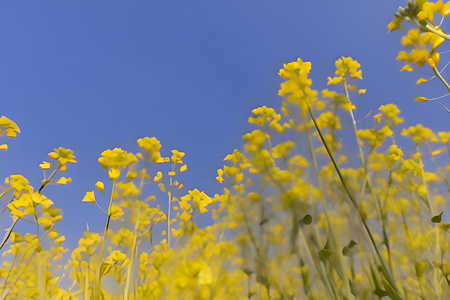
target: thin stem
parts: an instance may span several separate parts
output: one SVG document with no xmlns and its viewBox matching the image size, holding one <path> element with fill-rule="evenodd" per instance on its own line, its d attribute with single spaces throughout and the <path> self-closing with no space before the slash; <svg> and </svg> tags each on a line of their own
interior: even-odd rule
<svg viewBox="0 0 450 300">
<path fill-rule="evenodd" d="M 171 210 L 172 194 L 171 190 L 169 187 L 168 196 L 168 223 L 167 232 L 168 240 L 168 244 L 170 247 L 171 231 Z M 170 176 L 170 187 L 172 187 L 173 183 L 173 178 L 174 177 Z M 174 165 L 176 164 L 172 164 L 172 172 L 174 172 Z"/>
<path fill-rule="evenodd" d="M 101 243 L 101 248 L 99 261 L 99 265 L 97 269 L 97 279 L 98 281 L 97 292 L 99 296 L 101 292 L 101 276 L 100 272 L 102 264 L 103 257 L 105 246 L 105 239 L 110 222 L 111 216 L 111 211 L 113 199 L 114 192 L 116 183 L 116 179 L 114 179 L 111 193 L 110 200 L 108 208 L 108 214 L 106 223 Z"/>
<path fill-rule="evenodd" d="M 450 93 L 450 86 L 447 82 L 442 76 L 438 69 L 436 68 L 438 67 L 431 67 L 431 68 L 436 76 L 437 77 L 438 77 Z"/>
<path fill-rule="evenodd" d="M 343 187 L 351 202 L 355 208 L 359 215 L 364 227 L 368 234 L 375 251 L 379 259 L 382 266 L 383 273 L 385 276 L 388 282 L 391 286 L 399 299 L 401 299 L 398 294 L 398 290 L 386 264 L 378 248 L 370 229 L 367 224 L 365 220 L 361 215 L 358 204 L 350 191 L 336 162 L 333 155 L 326 142 L 321 132 L 313 115 L 310 107 L 308 106 L 309 113 L 316 129 L 325 148 L 329 156 L 336 171 Z"/>
</svg>

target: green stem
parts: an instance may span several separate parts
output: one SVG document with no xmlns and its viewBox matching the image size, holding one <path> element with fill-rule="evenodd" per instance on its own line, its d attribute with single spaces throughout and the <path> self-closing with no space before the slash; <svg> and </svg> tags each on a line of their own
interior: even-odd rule
<svg viewBox="0 0 450 300">
<path fill-rule="evenodd" d="M 110 222 L 111 218 L 111 211 L 116 182 L 116 178 L 114 181 L 113 179 L 113 183 L 108 210 L 108 214 L 106 223 L 101 243 L 101 248 L 99 260 L 99 265 L 97 269 L 97 298 L 100 299 L 99 294 L 100 296 L 101 290 L 101 276 L 100 272 L 102 264 L 103 257 L 105 246 L 105 239 Z"/>
<path fill-rule="evenodd" d="M 318 126 L 310 107 L 308 106 L 308 110 L 315 127 L 326 150 L 337 173 L 343 187 L 351 202 L 355 208 L 359 215 L 365 229 L 368 234 L 375 251 L 380 261 L 382 269 L 387 281 L 391 286 L 399 299 L 402 299 L 398 294 L 398 290 L 386 264 L 378 248 L 370 229 L 367 224 L 364 218 L 363 218 L 359 209 L 359 206 L 349 189 L 337 164 L 332 153 L 327 144 Z"/>
<path fill-rule="evenodd" d="M 430 69 L 432 69 L 437 78 L 439 78 L 441 82 L 442 82 L 449 92 L 450 92 L 450 86 L 447 82 L 442 76 L 437 68 L 438 67 L 433 67 Z"/>
<path fill-rule="evenodd" d="M 135 252 L 137 241 L 137 233 L 139 225 L 140 214 L 140 210 L 139 209 L 134 230 L 133 242 L 131 250 L 131 256 L 129 264 L 127 270 L 127 275 L 126 282 L 124 290 L 124 294 L 123 298 L 124 300 L 128 300 L 129 298 L 129 291 L 131 276 L 132 278 L 131 274 Z"/>
</svg>

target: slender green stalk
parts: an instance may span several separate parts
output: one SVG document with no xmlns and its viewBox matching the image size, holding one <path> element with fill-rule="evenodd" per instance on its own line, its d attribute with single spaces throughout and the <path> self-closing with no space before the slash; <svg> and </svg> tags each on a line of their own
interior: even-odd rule
<svg viewBox="0 0 450 300">
<path fill-rule="evenodd" d="M 427 205 L 429 209 L 429 212 L 432 217 L 436 215 L 437 213 L 435 210 L 433 203 L 430 200 L 428 190 L 425 180 L 423 172 L 422 171 L 421 178 L 423 187 L 425 191 L 425 197 Z M 435 230 L 435 240 L 433 252 L 434 252 L 434 261 L 437 262 L 439 261 L 439 252 L 440 238 L 439 231 Z M 433 270 L 434 287 L 436 295 L 440 295 L 439 289 L 438 268 L 434 267 Z M 433 223 L 433 227 L 438 230 L 438 224 Z M 417 151 L 420 152 L 419 145 L 417 145 Z"/>
<path fill-rule="evenodd" d="M 45 286 L 46 284 L 44 280 L 44 276 L 38 276 L 38 280 L 39 300 L 43 300 L 46 298 L 45 291 L 46 290 Z M 41 252 L 38 252 L 37 255 L 37 262 L 36 260 L 38 274 L 44 274 L 43 264 L 41 258 Z"/>
<path fill-rule="evenodd" d="M 390 244 L 388 235 L 386 231 L 386 216 L 383 212 L 381 203 L 380 199 L 373 189 L 371 181 L 367 171 L 367 166 L 364 154 L 361 145 L 361 141 L 358 135 L 356 119 L 355 119 L 352 108 L 349 112 L 352 120 L 352 121 L 355 138 L 358 146 L 360 158 L 363 166 L 364 178 L 365 178 L 364 183 L 361 189 L 361 193 L 363 193 L 366 185 L 370 191 L 372 196 L 375 200 L 378 215 L 381 222 L 381 225 L 383 237 L 383 241 L 386 247 L 388 256 L 389 264 L 388 263 L 389 269 L 394 280 L 394 273 L 393 273 Z M 348 88 L 347 82 L 344 78 L 344 86 L 347 100 L 351 103 Z M 373 151 L 373 149 L 370 150 Z"/>
<path fill-rule="evenodd" d="M 431 67 L 431 68 L 436 76 L 443 84 L 447 89 L 450 93 L 450 86 L 447 82 L 442 76 L 437 68 L 438 67 Z"/>
<path fill-rule="evenodd" d="M 103 257 L 105 246 L 105 240 L 107 232 L 109 228 L 109 226 L 111 218 L 111 211 L 116 182 L 116 179 L 114 179 L 108 208 L 108 214 L 107 219 L 102 238 L 101 244 L 101 248 L 99 260 L 99 265 L 97 269 L 97 280 L 96 293 L 97 299 L 100 299 L 101 289 L 101 280 L 102 274 L 100 274 L 101 267 L 102 265 Z"/>
<path fill-rule="evenodd" d="M 140 216 L 140 210 L 138 210 L 138 215 L 136 218 L 136 222 L 134 228 L 133 238 L 133 242 L 131 250 L 131 256 L 129 264 L 127 268 L 127 274 L 125 286 L 124 290 L 123 299 L 128 300 L 129 298 L 129 293 L 131 278 L 131 273 L 135 256 L 137 256 L 137 241 Z M 146 176 L 142 176 L 140 182 L 138 198 L 139 201 L 141 199 L 144 183 L 144 177 Z M 144 165 L 144 170 L 146 170 L 148 160 L 145 160 Z M 134 292 L 134 295 L 136 295 L 136 292 Z"/>
<path fill-rule="evenodd" d="M 131 250 L 131 256 L 129 264 L 127 270 L 127 275 L 126 280 L 123 297 L 124 300 L 128 300 L 129 299 L 129 295 L 130 281 L 132 276 L 131 271 L 132 271 L 133 263 L 135 255 L 135 250 L 137 243 L 137 239 L 139 223 L 140 215 L 140 211 L 139 209 L 138 214 L 134 228 L 133 238 L 133 242 Z"/>
<path fill-rule="evenodd" d="M 336 171 L 344 189 L 349 198 L 359 215 L 365 229 L 368 234 L 375 251 L 380 261 L 382 269 L 387 281 L 393 289 L 398 299 L 402 299 L 398 294 L 398 289 L 396 285 L 382 256 L 375 241 L 371 231 L 366 221 L 361 215 L 358 204 L 350 191 L 336 162 L 332 153 L 327 144 L 315 119 L 310 107 L 308 106 L 309 113 L 322 142 L 323 143 Z"/>
<path fill-rule="evenodd" d="M 338 237 L 331 222 L 330 214 L 329 212 L 327 203 L 323 196 L 322 191 L 324 191 L 321 181 L 319 177 L 319 171 L 316 157 L 315 156 L 311 136 L 308 130 L 307 133 L 310 151 L 320 191 L 320 199 L 324 208 L 324 212 L 327 222 L 330 234 L 332 247 L 338 257 L 339 264 L 341 268 L 341 274 L 347 298 L 351 299 L 355 298 L 351 292 L 351 289 L 349 283 L 347 266 L 342 254 L 341 249 L 341 245 Z M 310 109 L 309 111 L 312 118 L 313 117 Z M 313 120 L 315 124 L 315 119 L 313 119 Z"/>
</svg>

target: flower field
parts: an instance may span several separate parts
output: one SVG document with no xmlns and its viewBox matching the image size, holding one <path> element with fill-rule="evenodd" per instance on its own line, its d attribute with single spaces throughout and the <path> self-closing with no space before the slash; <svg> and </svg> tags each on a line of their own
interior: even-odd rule
<svg viewBox="0 0 450 300">
<path fill-rule="evenodd" d="M 280 72 L 279 101 L 271 107 L 263 106 L 253 109 L 247 121 L 253 130 L 243 136 L 243 146 L 226 155 L 215 179 L 224 187 L 213 196 L 196 189 L 186 190 L 178 175 L 190 170 L 184 161 L 185 153 L 177 150 L 165 151 L 156 137 L 144 137 L 137 140 L 139 152 L 134 153 L 118 148 L 103 151 L 98 161 L 106 173 L 83 197 L 87 209 L 97 210 L 105 225 L 102 232 L 85 231 L 78 236 L 78 247 L 70 250 L 63 245 L 68 238 L 58 232 L 58 223 L 63 217 L 62 212 L 53 201 L 45 196 L 49 185 L 74 184 L 69 176 L 71 165 L 76 163 L 76 153 L 66 148 L 55 148 L 38 167 L 44 172 L 41 186 L 34 186 L 22 175 L 10 175 L 4 181 L 1 192 L 2 217 L 11 221 L 1 238 L 0 299 L 339 299 L 450 299 L 450 223 L 445 222 L 450 190 L 450 131 L 435 132 L 419 124 L 406 128 L 399 108 L 393 103 L 387 103 L 368 116 L 358 117 L 356 101 L 364 98 L 363 68 L 356 58 L 343 56 L 335 61 L 335 74 L 325 74 L 327 87 L 316 91 L 309 71 L 315 66 L 305 58 L 283 64 Z M 419 78 L 416 84 L 425 84 L 431 80 L 439 81 L 450 93 L 450 86 L 442 75 L 447 64 L 440 61 L 441 49 L 450 39 L 450 35 L 441 29 L 444 19 L 450 15 L 450 2 L 409 1 L 405 8 L 401 7 L 388 27 L 393 36 L 402 33 L 401 42 L 404 48 L 396 58 L 405 63 L 401 71 L 418 73 L 427 68 L 434 73 L 428 78 Z M 7 117 L 0 117 L 1 139 L 15 138 L 20 132 L 19 126 Z M 208 215 L 213 221 L 209 226 L 198 226 L 202 215 Z M 440 99 L 417 95 L 416 102 L 427 102 Z M 359 127 L 361 118 L 370 119 L 371 127 Z M 16 225 L 23 223 L 33 230 L 27 231 Z M 5 143 L 0 149 L 8 150 Z"/>
</svg>

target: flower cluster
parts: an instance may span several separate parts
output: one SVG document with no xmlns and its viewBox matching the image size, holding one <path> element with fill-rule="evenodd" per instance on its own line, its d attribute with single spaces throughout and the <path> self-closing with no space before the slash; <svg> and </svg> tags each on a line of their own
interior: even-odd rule
<svg viewBox="0 0 450 300">
<path fill-rule="evenodd" d="M 64 248 L 66 237 L 57 230 L 63 214 L 44 193 L 50 185 L 71 184 L 72 178 L 61 176 L 75 160 L 74 151 L 60 147 L 49 153 L 50 161 L 42 161 L 43 180 L 37 189 L 22 175 L 10 175 L 5 179 L 0 195 L 9 225 L 0 245 L 3 262 L 0 266 L 0 299 L 8 299 L 267 299 L 446 299 L 450 298 L 450 243 L 448 238 L 450 223 L 445 223 L 450 173 L 450 131 L 435 132 L 420 124 L 404 128 L 400 110 L 395 104 L 382 105 L 374 116 L 372 126 L 361 127 L 353 112 L 358 108 L 352 98 L 363 96 L 367 90 L 357 87 L 362 79 L 361 64 L 350 57 L 341 57 L 335 61 L 336 71 L 328 79 L 328 89 L 315 90 L 309 77 L 312 64 L 301 59 L 284 65 L 279 74 L 283 80 L 278 95 L 282 97 L 280 110 L 265 106 L 255 108 L 247 121 L 256 128 L 243 136 L 243 147 L 225 156 L 215 179 L 224 187 L 213 196 L 197 189 L 186 190 L 182 182 L 188 168 L 186 154 L 173 148 L 166 157 L 158 138 L 144 137 L 137 140 L 138 153 L 134 153 L 118 148 L 103 151 L 98 161 L 106 173 L 81 200 L 86 207 L 97 207 L 105 225 L 102 233 L 88 230 L 81 235 L 74 250 Z M 436 14 L 444 18 L 450 15 L 450 3 L 411 0 L 406 8 L 400 8 L 389 30 L 402 29 L 405 21 L 414 25 L 401 42 L 412 50 L 400 52 L 399 59 L 407 62 L 404 71 L 428 64 L 439 78 L 439 47 L 447 37 L 435 20 Z M 15 137 L 20 130 L 12 120 L 0 117 L 0 136 Z"/>
<path fill-rule="evenodd" d="M 415 1 L 409 0 L 406 7 L 400 7 L 395 14 L 395 18 L 388 26 L 389 32 L 397 30 L 401 30 L 405 33 L 401 39 L 401 43 L 407 50 L 401 50 L 398 55 L 397 59 L 406 62 L 400 71 L 413 72 L 427 64 L 435 75 L 428 78 L 419 78 L 415 84 L 422 84 L 437 77 L 450 92 L 450 86 L 441 74 L 445 67 L 439 69 L 442 52 L 440 49 L 445 41 L 450 41 L 450 35 L 444 31 L 443 21 L 450 15 L 450 2 L 445 3 L 440 0 L 435 2 L 429 1 Z M 426 102 L 430 100 L 435 100 L 440 99 L 449 94 L 429 99 L 427 97 L 419 96 L 414 99 L 418 102 Z M 410 25 L 412 28 L 408 29 L 403 26 Z M 440 20 L 436 22 L 436 15 Z"/>
</svg>

